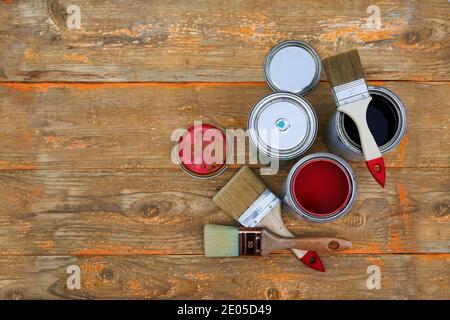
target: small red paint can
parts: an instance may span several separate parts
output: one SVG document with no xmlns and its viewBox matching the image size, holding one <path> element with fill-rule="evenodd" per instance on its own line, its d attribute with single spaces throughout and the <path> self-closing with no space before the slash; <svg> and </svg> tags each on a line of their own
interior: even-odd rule
<svg viewBox="0 0 450 320">
<path fill-rule="evenodd" d="M 349 164 L 342 159 L 330 153 L 315 153 L 301 159 L 292 167 L 288 175 L 285 185 L 285 195 L 283 199 L 285 205 L 291 213 L 298 217 L 302 217 L 314 222 L 325 222 L 334 220 L 342 216 L 348 212 L 356 199 L 357 191 L 357 186 L 356 177 Z"/>
<path fill-rule="evenodd" d="M 204 179 L 215 177 L 225 170 L 230 156 L 230 145 L 227 138 L 225 130 L 219 126 L 211 123 L 198 122 L 194 122 L 194 124 L 186 129 L 180 136 L 175 147 L 176 154 L 179 165 L 186 173 L 195 178 Z"/>
</svg>

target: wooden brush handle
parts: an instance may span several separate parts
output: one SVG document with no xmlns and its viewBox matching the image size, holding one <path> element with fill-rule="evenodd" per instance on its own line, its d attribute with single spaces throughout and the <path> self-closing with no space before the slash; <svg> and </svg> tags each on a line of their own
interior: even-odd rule
<svg viewBox="0 0 450 320">
<path fill-rule="evenodd" d="M 362 150 L 365 160 L 370 160 L 381 157 L 381 154 L 379 150 L 378 146 L 368 126 L 367 121 L 366 115 L 368 106 L 371 100 L 371 97 L 364 99 L 347 104 L 342 106 L 337 109 L 346 114 L 353 120 L 357 127 L 361 143 Z"/>
<path fill-rule="evenodd" d="M 347 240 L 339 238 L 327 237 L 309 237 L 307 238 L 278 238 L 273 244 L 271 251 L 276 250 L 293 248 L 298 249 L 327 252 L 333 252 L 342 251 L 351 248 L 351 242 Z"/>
</svg>

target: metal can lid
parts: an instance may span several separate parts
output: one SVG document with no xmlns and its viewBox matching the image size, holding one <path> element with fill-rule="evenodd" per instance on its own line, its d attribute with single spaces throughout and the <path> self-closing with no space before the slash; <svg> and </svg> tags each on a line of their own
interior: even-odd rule
<svg viewBox="0 0 450 320">
<path fill-rule="evenodd" d="M 304 42 L 300 41 L 285 41 L 273 47 L 265 58 L 264 69 L 264 76 L 270 88 L 274 91 L 283 91 L 293 93 L 299 95 L 304 95 L 310 91 L 316 86 L 320 79 L 321 73 L 321 60 L 317 53 L 311 46 Z"/>
<path fill-rule="evenodd" d="M 203 178 L 208 178 L 216 176 L 226 168 L 229 148 L 224 130 L 214 125 L 206 123 L 202 123 L 198 124 L 195 124 L 188 128 L 184 134 L 180 137 L 178 142 L 179 150 L 178 150 L 181 161 L 180 165 L 183 170 L 194 177 Z M 212 151 L 213 143 L 217 146 L 218 150 L 222 150 L 219 161 L 211 156 L 205 149 L 209 147 Z M 219 155 L 214 156 L 219 157 Z"/>
<path fill-rule="evenodd" d="M 248 122 L 249 136 L 254 145 L 265 155 L 274 158 L 285 160 L 294 158 L 307 150 L 312 145 L 317 133 L 317 119 L 314 110 L 306 100 L 292 93 L 271 93 L 262 99 L 255 105 L 250 113 Z"/>
</svg>

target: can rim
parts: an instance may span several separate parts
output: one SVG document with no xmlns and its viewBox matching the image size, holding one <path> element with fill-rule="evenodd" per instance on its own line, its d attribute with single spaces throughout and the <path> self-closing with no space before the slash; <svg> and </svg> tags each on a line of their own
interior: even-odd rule
<svg viewBox="0 0 450 320">
<path fill-rule="evenodd" d="M 311 221 L 320 223 L 325 222 L 332 221 L 346 214 L 352 207 L 356 200 L 357 192 L 357 181 L 354 172 L 349 163 L 348 163 L 343 159 L 333 154 L 325 152 L 320 152 L 318 153 L 314 153 L 300 159 L 290 170 L 286 182 L 286 193 L 285 197 L 287 197 L 289 204 L 294 206 L 296 210 L 292 212 L 295 216 L 299 216 Z M 341 210 L 333 214 L 323 215 L 311 215 L 295 202 L 293 192 L 293 185 L 295 173 L 302 164 L 316 158 L 322 158 L 334 160 L 342 166 L 346 171 L 350 180 L 349 188 L 351 192 L 348 200 Z"/>
<path fill-rule="evenodd" d="M 302 96 L 306 95 L 314 89 L 317 85 L 320 80 L 322 69 L 322 65 L 321 60 L 316 50 L 306 42 L 298 40 L 287 40 L 277 44 L 271 48 L 269 52 L 266 56 L 264 62 L 264 76 L 265 80 L 272 91 L 279 92 L 287 92 L 279 88 L 275 85 L 271 79 L 270 74 L 270 65 L 273 58 L 278 51 L 285 48 L 290 46 L 294 46 L 299 47 L 307 51 L 312 56 L 314 60 L 316 65 L 316 69 L 315 74 L 311 83 L 300 91 L 294 91 L 290 93 Z"/>
<path fill-rule="evenodd" d="M 216 171 L 210 174 L 202 175 L 195 173 L 184 166 L 183 162 L 178 163 L 180 168 L 186 173 L 190 176 L 200 180 L 204 180 L 216 177 L 222 173 L 227 169 L 229 161 L 232 155 L 231 152 L 231 147 L 230 140 L 223 127 L 212 122 L 208 122 L 202 121 L 202 125 L 208 125 L 213 127 L 221 131 L 225 139 L 226 144 L 225 148 L 226 152 L 226 160 L 222 167 Z M 188 130 L 196 124 L 193 124 L 185 130 Z M 175 141 L 175 145 L 179 142 L 177 141 L 179 140 Z"/>
<path fill-rule="evenodd" d="M 368 86 L 369 92 L 371 95 L 374 94 L 381 96 L 387 99 L 393 106 L 396 113 L 399 118 L 398 124 L 399 123 L 398 127 L 394 136 L 390 141 L 383 145 L 379 147 L 381 153 L 384 154 L 390 151 L 400 144 L 401 141 L 407 130 L 407 115 L 405 106 L 398 96 L 395 93 L 388 89 L 380 86 Z M 336 130 L 339 137 L 345 146 L 355 153 L 362 156 L 362 148 L 356 144 L 349 138 L 347 133 L 344 130 L 344 114 L 341 112 L 337 112 Z"/>
<path fill-rule="evenodd" d="M 275 92 L 267 95 L 260 99 L 254 106 L 250 112 L 248 119 L 247 126 L 249 130 L 249 139 L 256 147 L 260 151 L 266 156 L 273 158 L 284 160 L 292 159 L 300 155 L 310 148 L 316 138 L 318 129 L 317 116 L 311 104 L 304 98 L 288 92 Z M 256 130 L 259 117 L 262 111 L 276 99 L 289 99 L 294 101 L 297 106 L 301 107 L 309 121 L 308 122 L 308 127 L 305 136 L 302 141 L 298 143 L 295 147 L 286 150 L 274 149 L 269 146 L 261 140 Z"/>
</svg>

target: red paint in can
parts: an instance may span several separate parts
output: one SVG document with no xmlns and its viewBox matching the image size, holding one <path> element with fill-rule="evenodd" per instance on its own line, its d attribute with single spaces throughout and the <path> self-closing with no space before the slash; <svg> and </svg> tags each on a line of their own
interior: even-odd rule
<svg viewBox="0 0 450 320">
<path fill-rule="evenodd" d="M 228 148 L 226 136 L 224 130 L 214 125 L 207 123 L 196 123 L 188 128 L 184 134 L 180 138 L 178 142 L 179 154 L 181 161 L 180 165 L 185 172 L 197 178 L 210 178 L 218 175 L 226 168 L 227 162 Z M 215 152 L 208 152 L 215 150 L 221 150 L 222 155 L 218 154 L 216 158 Z"/>
<path fill-rule="evenodd" d="M 293 184 L 293 192 L 294 198 L 298 205 L 309 214 L 318 216 L 335 214 L 344 208 L 348 202 L 351 194 L 351 183 L 349 175 L 343 167 L 334 160 L 322 158 L 312 159 L 303 164 L 297 171 L 294 177 Z"/>
</svg>

